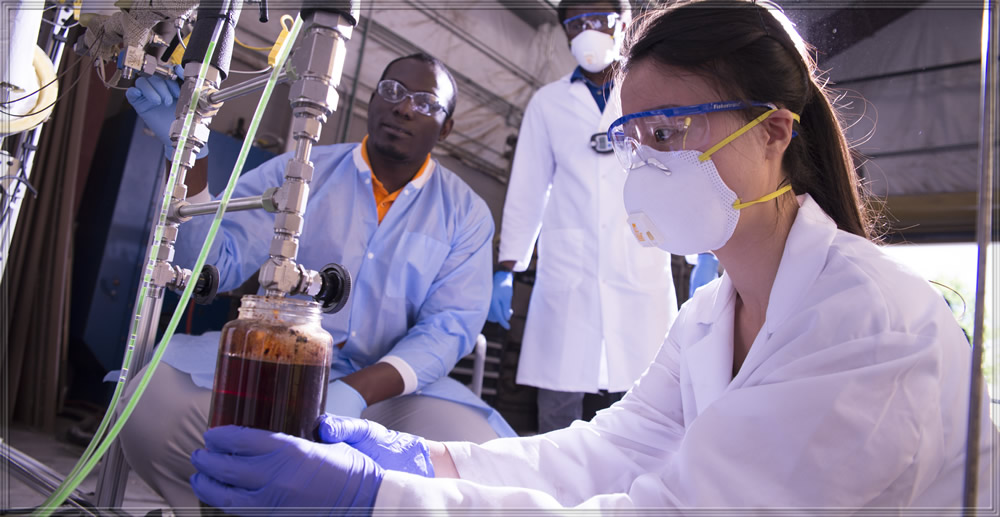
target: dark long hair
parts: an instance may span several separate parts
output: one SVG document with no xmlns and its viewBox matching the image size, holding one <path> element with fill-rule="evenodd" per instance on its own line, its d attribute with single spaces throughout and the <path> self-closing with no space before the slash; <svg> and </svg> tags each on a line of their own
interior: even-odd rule
<svg viewBox="0 0 1000 517">
<path fill-rule="evenodd" d="M 799 114 L 802 124 L 796 123 L 797 136 L 791 140 L 781 163 L 796 194 L 809 193 L 842 230 L 867 238 L 873 238 L 876 217 L 867 204 L 867 196 L 856 172 L 853 156 L 843 132 L 841 120 L 831 101 L 805 44 L 795 30 L 779 21 L 783 14 L 771 14 L 778 8 L 766 1 L 754 2 L 746 0 L 696 0 L 678 3 L 667 9 L 651 11 L 637 19 L 624 42 L 622 75 L 626 74 L 630 66 L 646 59 L 687 70 L 705 77 L 725 94 L 737 100 L 770 102 Z M 747 112 L 747 121 L 757 115 Z"/>
</svg>

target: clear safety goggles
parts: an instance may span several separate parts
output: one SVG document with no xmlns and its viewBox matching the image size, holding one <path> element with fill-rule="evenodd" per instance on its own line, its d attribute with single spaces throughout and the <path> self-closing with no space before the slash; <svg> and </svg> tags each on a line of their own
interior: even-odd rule
<svg viewBox="0 0 1000 517">
<path fill-rule="evenodd" d="M 397 81 L 390 79 L 384 79 L 377 84 L 376 90 L 380 97 L 389 102 L 395 104 L 409 98 L 413 109 L 417 112 L 427 116 L 432 117 L 441 112 L 447 113 L 446 109 L 435 95 L 425 92 L 411 92 L 402 84 Z"/>
<path fill-rule="evenodd" d="M 653 156 L 646 156 L 647 151 L 666 152 L 702 149 L 709 144 L 709 113 L 757 108 L 763 108 L 767 111 L 701 154 L 698 159 L 705 161 L 719 149 L 764 120 L 778 109 L 774 104 L 760 102 L 727 101 L 646 111 L 626 115 L 614 121 L 610 126 L 607 134 L 614 152 L 626 171 L 649 163 L 663 168 Z M 793 118 L 798 121 L 798 115 L 793 114 Z"/>
<path fill-rule="evenodd" d="M 616 28 L 617 23 L 620 18 L 620 14 L 613 12 L 597 12 L 593 13 L 586 13 L 569 18 L 562 21 L 567 33 L 571 38 L 585 30 L 595 30 L 602 31 Z"/>
</svg>

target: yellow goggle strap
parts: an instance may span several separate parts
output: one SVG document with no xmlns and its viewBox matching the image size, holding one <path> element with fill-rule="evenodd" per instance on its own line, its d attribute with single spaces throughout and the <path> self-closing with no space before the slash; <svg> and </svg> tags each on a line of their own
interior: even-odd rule
<svg viewBox="0 0 1000 517">
<path fill-rule="evenodd" d="M 735 210 L 740 210 L 749 206 L 767 201 L 776 198 L 792 189 L 791 185 L 787 185 L 779 189 L 756 200 L 744 203 L 737 199 L 732 205 Z"/>
<path fill-rule="evenodd" d="M 699 157 L 699 161 L 703 162 L 708 160 L 714 153 L 755 126 L 767 118 L 773 113 L 777 111 L 777 108 L 769 110 L 736 131 L 703 153 Z M 798 122 L 801 120 L 798 115 L 793 113 L 792 115 L 794 120 Z"/>
</svg>

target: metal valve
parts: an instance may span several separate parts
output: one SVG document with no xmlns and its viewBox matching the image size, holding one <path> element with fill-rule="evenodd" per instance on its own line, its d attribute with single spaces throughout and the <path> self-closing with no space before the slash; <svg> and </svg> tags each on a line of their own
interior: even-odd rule
<svg viewBox="0 0 1000 517">
<path fill-rule="evenodd" d="M 322 305 L 321 310 L 326 313 L 335 313 L 341 310 L 345 306 L 350 294 L 352 281 L 351 276 L 348 270 L 339 264 L 331 263 L 323 267 L 319 272 L 322 279 L 322 286 L 320 292 L 315 295 L 314 299 Z"/>
</svg>

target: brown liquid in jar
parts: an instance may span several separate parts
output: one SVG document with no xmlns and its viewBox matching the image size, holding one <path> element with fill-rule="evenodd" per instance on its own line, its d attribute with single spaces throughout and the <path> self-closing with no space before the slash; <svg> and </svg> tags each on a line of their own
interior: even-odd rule
<svg viewBox="0 0 1000 517">
<path fill-rule="evenodd" d="M 332 358 L 332 337 L 318 324 L 291 324 L 284 321 L 280 310 L 273 310 L 274 314 L 261 319 L 240 318 L 229 322 L 223 329 L 220 341 L 219 357 L 212 397 L 209 427 L 233 424 L 280 432 L 304 438 L 311 438 L 317 418 L 324 410 L 329 370 Z"/>
</svg>

